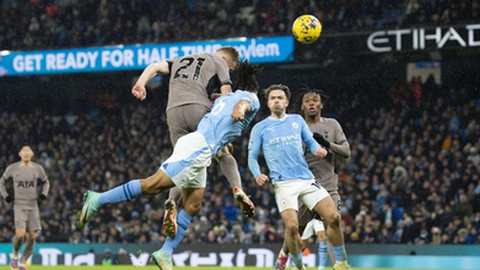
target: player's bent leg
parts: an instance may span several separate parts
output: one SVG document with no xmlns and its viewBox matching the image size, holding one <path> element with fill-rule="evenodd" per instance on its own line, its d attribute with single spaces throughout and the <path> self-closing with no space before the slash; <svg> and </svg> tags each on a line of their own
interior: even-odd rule
<svg viewBox="0 0 480 270">
<path fill-rule="evenodd" d="M 187 213 L 193 217 L 193 216 L 197 215 L 200 210 L 205 190 L 205 188 L 184 188 L 183 191 L 183 204 L 184 204 L 183 208 Z"/>
<path fill-rule="evenodd" d="M 172 255 L 174 250 L 176 249 L 183 239 L 190 224 L 193 216 L 197 214 L 200 208 L 204 192 L 204 188 L 189 188 L 184 190 L 184 205 L 183 209 L 178 212 L 177 221 L 177 231 L 175 237 L 167 237 L 161 249 L 163 255 L 164 254 Z"/>
<path fill-rule="evenodd" d="M 335 206 L 331 197 L 326 197 L 315 205 L 314 210 L 315 212 L 323 217 L 326 224 L 326 231 L 327 237 L 329 241 L 333 246 L 336 261 L 333 268 L 335 270 L 350 270 L 350 267 L 347 262 L 347 257 L 344 244 L 344 238 L 343 233 L 340 226 L 340 215 L 337 210 Z"/>
<path fill-rule="evenodd" d="M 28 259 L 30 258 L 33 252 L 34 247 L 36 239 L 36 232 L 34 231 L 29 231 L 26 240 L 25 247 L 24 247 L 22 256 L 21 263 L 20 265 L 24 265 L 27 264 Z"/>
<path fill-rule="evenodd" d="M 344 244 L 344 240 L 343 233 L 340 228 L 340 215 L 336 209 L 331 197 L 325 197 L 315 205 L 314 210 L 317 214 L 323 217 L 326 229 L 327 238 L 331 242 L 333 246 L 338 246 Z"/>
<path fill-rule="evenodd" d="M 174 187 L 175 187 L 175 184 L 165 172 L 161 169 L 159 169 L 155 174 L 145 179 L 141 180 L 140 179 L 141 192 L 142 194 L 149 195 L 156 195 L 161 193 Z"/>
<path fill-rule="evenodd" d="M 239 172 L 237 163 L 234 157 L 230 153 L 233 151 L 227 146 L 219 152 L 216 159 L 218 160 L 222 173 L 224 174 L 229 184 L 233 191 L 235 201 L 238 206 L 246 217 L 252 217 L 255 213 L 255 207 L 253 203 L 250 199 L 245 193 L 242 189 L 241 177 Z"/>
<path fill-rule="evenodd" d="M 80 230 L 84 228 L 88 222 L 99 209 L 104 204 L 116 203 L 131 200 L 136 197 L 143 194 L 150 195 L 155 195 L 172 187 L 174 184 L 168 176 L 162 170 L 158 170 L 155 174 L 143 180 L 132 180 L 125 184 L 114 188 L 105 192 L 100 193 L 89 191 L 85 194 L 84 203 L 81 210 L 77 214 L 76 230 Z"/>
<path fill-rule="evenodd" d="M 301 248 L 302 242 L 301 244 L 301 239 L 299 234 L 298 227 L 297 211 L 294 209 L 286 209 L 281 212 L 281 217 L 284 222 L 285 226 L 285 241 L 289 251 L 290 251 L 290 257 L 292 261 L 292 266 L 299 268 L 297 269 L 302 269 L 303 264 Z"/>
<path fill-rule="evenodd" d="M 15 234 L 12 240 L 13 257 L 10 263 L 10 268 L 13 270 L 17 270 L 19 267 L 19 263 L 18 259 L 19 255 L 19 251 L 21 247 L 24 240 L 26 234 L 26 230 L 23 228 L 16 228 L 15 230 Z"/>
</svg>

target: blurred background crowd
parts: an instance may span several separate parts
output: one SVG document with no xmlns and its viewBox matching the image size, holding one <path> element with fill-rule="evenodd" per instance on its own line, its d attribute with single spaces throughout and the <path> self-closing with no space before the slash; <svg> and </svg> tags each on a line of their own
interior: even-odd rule
<svg viewBox="0 0 480 270">
<path fill-rule="evenodd" d="M 346 243 L 475 244 L 480 244 L 480 96 L 474 83 L 467 83 L 468 78 L 460 78 L 455 85 L 441 86 L 430 80 L 395 84 L 384 90 L 385 96 L 371 96 L 367 89 L 331 93 L 332 99 L 327 103 L 324 114 L 337 119 L 343 127 L 352 149 L 352 158 L 337 163 L 340 192 L 344 201 L 342 211 Z M 162 243 L 164 239 L 161 227 L 166 194 L 135 199 L 131 202 L 103 208 L 84 231 L 72 233 L 71 229 L 82 200 L 82 192 L 88 189 L 105 190 L 125 182 L 152 174 L 171 152 L 164 112 L 164 95 L 152 95 L 153 102 L 140 104 L 131 98 L 121 98 L 117 95 L 94 93 L 89 101 L 81 104 L 83 109 L 75 112 L 54 113 L 49 104 L 14 104 L 0 111 L 0 170 L 19 159 L 17 153 L 24 143 L 30 144 L 36 153 L 35 161 L 44 166 L 52 184 L 47 201 L 40 203 L 43 229 L 38 242 L 105 243 Z M 326 33 L 409 27 L 413 25 L 442 25 L 479 20 L 480 0 L 417 0 L 391 1 L 369 0 L 343 1 L 219 1 L 197 0 L 171 1 L 152 0 L 144 1 L 73 1 L 16 1 L 2 0 L 0 4 L 0 49 L 5 50 L 23 50 L 120 44 L 151 43 L 231 37 L 290 34 L 290 22 L 300 13 L 314 13 L 322 22 Z M 195 217 L 184 241 L 191 244 L 212 243 L 282 243 L 284 228 L 276 208 L 271 185 L 257 186 L 247 167 L 248 131 L 234 142 L 235 152 L 245 189 L 257 206 L 257 215 L 251 219 L 245 218 L 234 204 L 231 191 L 215 162 L 209 167 L 207 192 L 199 215 Z M 0 204 L 0 242 L 10 242 L 13 235 L 13 214 L 11 205 L 2 200 Z M 257 117 L 257 121 L 267 116 L 264 109 Z M 298 112 L 299 104 L 290 107 L 290 112 Z M 129 86 L 123 85 L 121 91 L 127 96 Z"/>
<path fill-rule="evenodd" d="M 327 105 L 324 113 L 339 120 L 351 144 L 352 158 L 338 164 L 340 192 L 344 201 L 342 211 L 346 242 L 353 243 L 480 244 L 480 212 L 480 96 L 471 89 L 467 89 L 460 85 L 435 98 L 429 95 L 442 92 L 440 86 L 430 83 L 415 85 L 423 91 L 421 97 L 413 94 L 413 83 L 394 85 L 383 103 L 374 102 L 364 91 L 335 95 Z M 82 199 L 82 191 L 88 189 L 105 190 L 129 180 L 150 175 L 171 152 L 163 110 L 155 101 L 141 105 L 118 101 L 101 103 L 82 115 L 48 115 L 35 108 L 27 113 L 3 112 L 0 116 L 0 168 L 18 160 L 17 152 L 23 143 L 28 142 L 36 152 L 36 161 L 44 166 L 53 185 L 47 201 L 41 204 L 43 232 L 40 237 L 41 242 L 105 243 L 159 243 L 163 241 L 161 228 L 165 195 L 134 199 L 132 203 L 124 203 L 103 208 L 91 223 L 91 228 L 72 234 L 71 228 Z M 246 164 L 248 132 L 234 142 L 235 152 L 245 188 L 258 208 L 255 218 L 246 219 L 233 203 L 231 189 L 214 161 L 208 172 L 208 185 L 202 209 L 194 220 L 184 241 L 190 243 L 261 243 L 282 242 L 284 228 L 277 211 L 271 185 L 261 187 L 255 184 Z M 2 201 L 0 209 L 0 242 L 9 242 L 12 236 L 13 218 L 11 205 Z M 256 120 L 267 116 L 263 111 Z M 291 113 L 298 106 L 291 106 Z"/>
<path fill-rule="evenodd" d="M 3 0 L 0 4 L 0 16 L 2 20 L 0 27 L 0 48 L 11 50 L 25 50 L 70 47 L 98 46 L 122 44 L 153 43 L 176 41 L 215 39 L 229 37 L 271 35 L 283 35 L 291 33 L 290 23 L 301 13 L 314 14 L 324 24 L 324 33 L 332 33 L 350 31 L 365 31 L 380 29 L 408 28 L 413 26 L 446 25 L 454 25 L 461 22 L 471 22 L 480 20 L 480 0 L 474 0 L 328 0 L 324 1 L 312 0 L 278 0 L 272 1 L 250 0 L 231 0 L 223 1 L 201 0 L 181 0 L 177 1 L 155 0 L 122 0 L 118 1 L 106 0 L 97 1 L 93 0 L 80 1 L 76 0 L 25 0 L 21 1 Z"/>
</svg>

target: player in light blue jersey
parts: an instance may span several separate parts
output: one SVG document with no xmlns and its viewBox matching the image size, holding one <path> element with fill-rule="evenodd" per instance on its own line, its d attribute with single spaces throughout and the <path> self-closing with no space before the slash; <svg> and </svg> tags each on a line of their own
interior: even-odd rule
<svg viewBox="0 0 480 270">
<path fill-rule="evenodd" d="M 289 103 L 290 91 L 288 87 L 280 84 L 271 86 L 265 90 L 265 95 L 271 115 L 254 126 L 252 130 L 249 145 L 248 161 L 249 167 L 258 184 L 262 185 L 271 179 L 275 193 L 276 201 L 281 217 L 285 224 L 285 241 L 290 253 L 293 269 L 307 269 L 303 266 L 301 249 L 302 244 L 298 228 L 298 219 L 297 214 L 299 207 L 299 202 L 323 217 L 328 225 L 327 230 L 327 235 L 333 246 L 336 259 L 335 270 L 345 270 L 349 269 L 344 243 L 344 238 L 340 226 L 340 216 L 328 192 L 316 182 L 312 173 L 309 169 L 303 153 L 303 141 L 311 153 L 320 158 L 326 157 L 327 151 L 316 142 L 311 131 L 305 121 L 300 115 L 285 113 Z M 258 161 L 259 150 L 262 149 L 269 172 L 270 177 L 262 173 Z"/>
<path fill-rule="evenodd" d="M 144 179 L 137 179 L 102 193 L 88 191 L 81 211 L 78 212 L 76 225 L 78 229 L 83 229 L 95 213 L 105 204 L 127 201 L 141 195 L 155 195 L 168 190 L 175 186 L 182 189 L 185 207 L 177 213 L 177 231 L 174 237 L 168 237 L 161 249 L 152 254 L 152 259 L 161 270 L 172 270 L 172 255 L 174 250 L 182 240 L 193 216 L 197 214 L 200 208 L 206 185 L 207 168 L 211 163 L 211 159 L 215 157 L 228 143 L 232 142 L 253 119 L 260 106 L 257 95 L 258 84 L 254 75 L 262 70 L 259 66 L 244 62 L 239 65 L 238 74 L 237 89 L 242 89 L 218 98 L 215 102 L 211 111 L 203 117 L 198 126 L 197 131 L 188 134 L 180 138 L 174 148 L 172 155 L 161 165 L 159 170 L 153 175 Z"/>
</svg>

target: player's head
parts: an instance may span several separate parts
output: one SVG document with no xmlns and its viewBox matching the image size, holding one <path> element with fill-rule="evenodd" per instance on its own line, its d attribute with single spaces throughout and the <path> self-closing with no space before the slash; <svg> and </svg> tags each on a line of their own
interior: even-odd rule
<svg viewBox="0 0 480 270">
<path fill-rule="evenodd" d="M 324 92 L 323 90 L 315 89 L 311 89 L 305 85 L 304 87 L 299 89 L 298 92 L 301 93 L 301 108 L 305 117 L 312 117 L 320 116 L 322 110 L 324 105 L 324 101 L 328 100 L 329 98 Z"/>
<path fill-rule="evenodd" d="M 282 115 L 285 114 L 287 108 L 289 104 L 289 100 L 291 96 L 291 92 L 288 86 L 281 84 L 276 84 L 268 87 L 265 91 L 265 96 L 267 101 L 267 105 L 272 113 L 278 117 L 284 116 Z"/>
<path fill-rule="evenodd" d="M 238 67 L 236 84 L 234 89 L 239 89 L 251 92 L 258 92 L 259 87 L 258 83 L 256 79 L 256 74 L 257 74 L 263 71 L 263 67 L 257 64 L 251 64 L 246 60 L 239 63 Z"/>
<path fill-rule="evenodd" d="M 234 47 L 230 46 L 225 46 L 220 48 L 214 53 L 217 55 L 221 57 L 226 60 L 227 63 L 230 70 L 230 71 L 234 71 L 237 67 L 239 62 L 239 53 Z"/>
<path fill-rule="evenodd" d="M 34 153 L 32 149 L 29 145 L 24 145 L 20 150 L 18 154 L 19 154 L 20 157 L 22 162 L 30 162 L 32 158 L 34 155 Z"/>
</svg>

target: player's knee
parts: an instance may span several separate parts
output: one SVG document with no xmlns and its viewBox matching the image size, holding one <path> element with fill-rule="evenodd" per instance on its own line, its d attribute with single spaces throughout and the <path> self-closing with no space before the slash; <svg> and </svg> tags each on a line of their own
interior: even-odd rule
<svg viewBox="0 0 480 270">
<path fill-rule="evenodd" d="M 36 237 L 36 232 L 28 232 L 28 234 L 26 236 L 27 239 L 35 239 Z"/>
<path fill-rule="evenodd" d="M 189 215 L 194 216 L 199 212 L 201 207 L 201 203 L 186 203 L 183 208 Z"/>
<path fill-rule="evenodd" d="M 141 186 L 142 194 L 149 195 L 156 195 L 162 192 L 163 190 L 162 186 L 160 185 L 160 181 L 159 181 L 152 177 L 146 179 L 141 181 Z"/>
<path fill-rule="evenodd" d="M 324 218 L 328 225 L 326 226 L 333 228 L 331 229 L 336 229 L 340 227 L 340 214 L 336 211 L 335 211 L 330 214 L 325 216 L 324 217 Z"/>
<path fill-rule="evenodd" d="M 299 232 L 298 227 L 298 223 L 293 221 L 292 221 L 285 223 L 285 226 L 286 232 L 287 230 L 289 234 L 298 234 Z"/>
<path fill-rule="evenodd" d="M 22 239 L 26 236 L 26 232 L 16 232 L 15 235 L 18 239 Z"/>
</svg>

